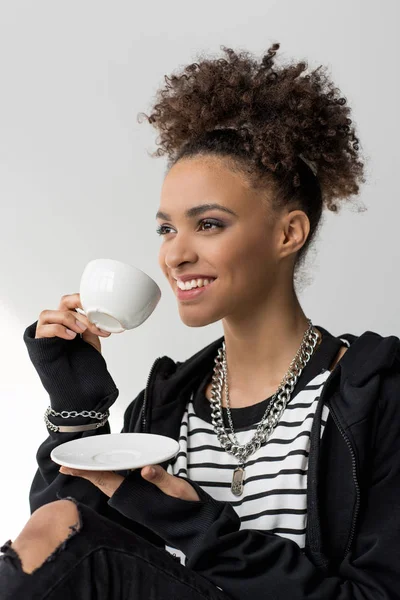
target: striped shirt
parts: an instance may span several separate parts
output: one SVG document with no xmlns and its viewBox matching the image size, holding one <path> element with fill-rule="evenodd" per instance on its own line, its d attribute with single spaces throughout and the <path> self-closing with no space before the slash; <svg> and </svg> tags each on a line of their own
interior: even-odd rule
<svg viewBox="0 0 400 600">
<path fill-rule="evenodd" d="M 239 461 L 221 447 L 211 422 L 211 405 L 204 393 L 211 376 L 206 377 L 199 389 L 191 394 L 181 422 L 179 441 L 180 450 L 168 466 L 167 471 L 171 474 L 189 478 L 197 483 L 210 495 L 217 500 L 230 503 L 240 518 L 240 529 L 257 529 L 289 538 L 304 549 L 307 517 L 307 473 L 311 431 L 314 416 L 322 389 L 330 373 L 328 367 L 341 344 L 338 339 L 331 337 L 322 341 L 300 377 L 287 406 L 278 423 L 265 443 L 245 461 L 244 493 L 238 497 L 231 492 L 232 475 Z M 269 402 L 270 397 L 262 402 L 243 408 L 231 409 L 233 424 L 238 441 L 241 445 L 251 440 Z M 320 436 L 322 436 L 329 413 L 328 407 L 324 404 L 322 412 Z M 185 555 L 177 549 L 166 545 L 166 550 L 180 557 L 182 564 L 185 564 Z M 225 429 L 229 432 L 226 408 L 222 408 Z M 308 380 L 303 376 L 308 369 Z M 313 362 L 313 371 L 308 368 Z"/>
</svg>

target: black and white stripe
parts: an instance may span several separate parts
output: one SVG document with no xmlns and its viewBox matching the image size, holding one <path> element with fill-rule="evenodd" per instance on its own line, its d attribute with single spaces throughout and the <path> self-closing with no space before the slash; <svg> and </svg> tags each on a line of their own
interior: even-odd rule
<svg viewBox="0 0 400 600">
<path fill-rule="evenodd" d="M 324 368 L 303 390 L 299 391 L 287 407 L 278 424 L 265 444 L 246 461 L 244 491 L 241 497 L 234 496 L 231 491 L 232 474 L 238 464 L 238 460 L 221 448 L 212 425 L 197 416 L 194 409 L 193 396 L 188 403 L 182 420 L 179 439 L 180 451 L 168 467 L 168 473 L 190 478 L 198 483 L 208 493 L 216 499 L 230 503 L 241 519 L 241 529 L 258 529 L 286 537 L 298 544 L 300 548 L 304 548 L 307 513 L 306 497 L 308 460 L 312 423 L 320 394 L 324 384 L 331 371 Z M 240 445 L 248 442 L 253 436 L 258 423 L 235 432 Z M 328 407 L 324 405 L 322 413 L 321 437 L 329 414 Z M 183 564 L 185 557 L 179 550 L 166 546 L 167 550 L 181 556 Z"/>
</svg>

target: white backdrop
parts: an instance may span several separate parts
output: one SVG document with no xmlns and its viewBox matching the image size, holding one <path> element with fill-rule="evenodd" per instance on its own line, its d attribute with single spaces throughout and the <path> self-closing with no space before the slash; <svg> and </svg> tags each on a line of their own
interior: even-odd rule
<svg viewBox="0 0 400 600">
<path fill-rule="evenodd" d="M 113 433 L 121 429 L 124 409 L 144 386 L 153 360 L 164 353 L 180 361 L 223 333 L 220 322 L 198 330 L 182 325 L 172 292 L 156 264 L 160 241 L 155 231 L 155 218 L 166 160 L 149 157 L 148 152 L 156 149 L 155 132 L 150 125 L 137 123 L 137 113 L 150 111 L 156 90 L 164 83 L 164 75 L 196 59 L 198 52 L 221 55 L 220 45 L 248 50 L 259 56 L 275 41 L 282 43 L 276 62 L 305 59 L 311 68 L 328 64 L 332 78 L 350 103 L 366 160 L 368 182 L 359 197 L 367 212 L 343 209 L 339 215 L 327 214 L 316 252 L 310 255 L 307 274 L 308 284 L 299 295 L 307 316 L 336 335 L 346 332 L 359 333 L 369 329 L 385 335 L 400 333 L 398 310 L 399 217 L 397 169 L 400 157 L 398 103 L 399 9 L 397 0 L 324 0 L 247 0 L 149 2 L 86 0 L 63 2 L 53 0 L 15 1 L 0 4 L 0 187 L 1 219 L 0 253 L 1 267 L 0 314 L 1 336 L 0 355 L 1 448 L 0 543 L 15 538 L 29 516 L 28 492 L 36 467 L 36 450 L 47 435 L 43 415 L 49 400 L 29 359 L 22 337 L 25 327 L 35 321 L 43 309 L 56 309 L 62 294 L 78 292 L 80 276 L 88 261 L 102 256 L 132 263 L 148 272 L 161 286 L 163 296 L 155 312 L 140 328 L 102 341 L 103 355 L 121 393 L 109 419 Z"/>
</svg>

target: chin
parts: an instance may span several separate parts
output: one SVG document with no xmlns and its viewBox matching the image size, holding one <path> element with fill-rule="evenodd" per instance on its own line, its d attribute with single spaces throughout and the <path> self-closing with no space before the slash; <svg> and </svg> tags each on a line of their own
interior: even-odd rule
<svg viewBox="0 0 400 600">
<path fill-rule="evenodd" d="M 220 320 L 223 317 L 209 314 L 203 314 L 199 311 L 193 306 L 193 310 L 186 310 L 186 307 L 181 307 L 179 311 L 180 316 L 181 320 L 186 326 L 191 327 L 204 327 Z"/>
</svg>

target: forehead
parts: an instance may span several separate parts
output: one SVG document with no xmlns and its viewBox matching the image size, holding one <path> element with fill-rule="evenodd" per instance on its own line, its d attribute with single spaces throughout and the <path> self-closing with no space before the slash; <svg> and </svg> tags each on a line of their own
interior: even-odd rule
<svg viewBox="0 0 400 600">
<path fill-rule="evenodd" d="M 170 212 L 182 209 L 194 204 L 203 203 L 222 202 L 237 212 L 247 204 L 243 201 L 255 195 L 242 173 L 230 169 L 228 165 L 221 160 L 208 157 L 197 158 L 182 159 L 173 166 L 165 177 L 162 187 L 160 208 Z"/>
</svg>

